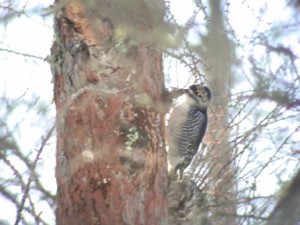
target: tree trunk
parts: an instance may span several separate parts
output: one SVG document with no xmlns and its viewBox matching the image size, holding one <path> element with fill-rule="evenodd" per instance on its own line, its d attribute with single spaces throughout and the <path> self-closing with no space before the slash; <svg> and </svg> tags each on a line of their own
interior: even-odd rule
<svg viewBox="0 0 300 225">
<path fill-rule="evenodd" d="M 91 12 L 75 2 L 69 2 L 61 6 L 62 2 L 56 2 L 57 9 L 55 20 L 55 33 L 56 37 L 52 49 L 52 69 L 54 76 L 54 90 L 57 113 L 57 160 L 56 175 L 58 187 L 57 225 L 82 225 L 99 224 L 103 225 L 122 224 L 166 224 L 167 212 L 166 196 L 167 190 L 167 168 L 164 136 L 164 113 L 161 106 L 162 100 L 161 95 L 164 85 L 162 69 L 162 56 L 161 51 L 155 50 L 151 44 L 143 42 L 135 42 L 133 46 L 128 44 L 130 39 L 129 34 L 125 32 L 126 38 L 116 39 L 117 24 L 106 15 L 102 17 L 98 11 Z M 143 28 L 149 30 L 154 29 L 149 26 Z M 99 7 L 103 6 L 98 2 Z"/>
<path fill-rule="evenodd" d="M 206 189 L 211 190 L 214 202 L 216 206 L 212 211 L 217 224 L 228 225 L 232 225 L 236 224 L 236 194 L 234 184 L 233 154 L 228 142 L 229 138 L 229 131 L 227 125 L 227 112 L 229 96 L 231 69 L 233 62 L 233 51 L 232 46 L 226 34 L 223 21 L 224 19 L 221 8 L 222 4 L 222 0 L 210 0 L 210 7 L 211 21 L 210 21 L 208 33 L 204 40 L 204 45 L 206 49 L 206 59 L 211 68 L 210 72 L 208 74 L 208 80 L 212 90 L 213 96 L 209 114 L 209 126 L 206 139 L 208 140 L 209 144 L 208 156 L 209 160 L 209 185 Z"/>
<path fill-rule="evenodd" d="M 294 178 L 287 184 L 288 188 L 281 188 L 284 189 L 280 191 L 281 198 L 277 204 L 275 208 L 269 217 L 267 225 L 299 225 L 300 223 L 300 170 L 298 170 Z"/>
</svg>

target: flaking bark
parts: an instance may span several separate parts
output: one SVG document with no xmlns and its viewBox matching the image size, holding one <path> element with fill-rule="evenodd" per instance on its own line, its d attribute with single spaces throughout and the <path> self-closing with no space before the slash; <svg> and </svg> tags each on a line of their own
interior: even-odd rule
<svg viewBox="0 0 300 225">
<path fill-rule="evenodd" d="M 56 212 L 58 225 L 70 224 L 74 225 L 107 224 L 166 224 L 167 204 L 166 206 L 167 180 L 166 156 L 164 141 L 164 113 L 161 107 L 161 94 L 163 89 L 162 56 L 160 51 L 154 48 L 148 43 L 138 43 L 127 52 L 121 54 L 114 46 L 114 28 L 109 18 L 104 18 L 97 14 L 90 14 L 88 20 L 83 9 L 80 5 L 71 2 L 62 6 L 61 10 L 57 11 L 55 18 L 55 30 L 56 36 L 52 49 L 52 70 L 54 74 L 54 93 L 57 112 L 57 159 L 56 176 L 58 184 L 58 206 Z"/>
</svg>

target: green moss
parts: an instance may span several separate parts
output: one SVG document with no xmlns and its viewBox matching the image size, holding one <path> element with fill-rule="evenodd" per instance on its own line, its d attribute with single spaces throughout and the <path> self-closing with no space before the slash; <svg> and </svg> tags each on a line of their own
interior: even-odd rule
<svg viewBox="0 0 300 225">
<path fill-rule="evenodd" d="M 139 134 L 136 127 L 133 126 L 128 129 L 128 134 L 126 135 L 126 139 L 125 146 L 126 150 L 130 151 L 133 150 L 133 146 L 137 141 L 139 138 Z"/>
</svg>

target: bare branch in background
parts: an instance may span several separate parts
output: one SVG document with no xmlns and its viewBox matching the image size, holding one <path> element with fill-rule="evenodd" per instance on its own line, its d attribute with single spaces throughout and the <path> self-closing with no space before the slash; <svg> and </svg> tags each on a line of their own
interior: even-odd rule
<svg viewBox="0 0 300 225">
<path fill-rule="evenodd" d="M 18 225 L 20 221 L 22 216 L 22 212 L 25 204 L 26 198 L 28 197 L 31 183 L 34 179 L 34 175 L 36 167 L 37 164 L 41 154 L 45 146 L 52 135 L 55 128 L 55 125 L 53 125 L 48 132 L 45 137 L 42 137 L 42 142 L 40 147 L 37 151 L 37 154 L 34 161 L 32 163 L 29 177 L 27 182 L 23 191 L 23 195 L 22 199 L 20 203 L 20 207 L 18 208 L 17 215 L 15 223 L 15 225 Z M 38 224 L 40 220 L 39 216 L 35 213 L 34 213 L 36 222 L 36 224 Z M 35 212 L 34 208 L 33 209 L 33 213 L 34 211 Z"/>
<path fill-rule="evenodd" d="M 26 57 L 30 57 L 36 59 L 43 60 L 44 62 L 45 58 L 39 56 L 31 55 L 33 54 L 23 53 L 13 50 L 9 49 L 6 49 L 0 48 L 0 51 L 2 51 L 13 54 L 22 56 Z"/>
</svg>

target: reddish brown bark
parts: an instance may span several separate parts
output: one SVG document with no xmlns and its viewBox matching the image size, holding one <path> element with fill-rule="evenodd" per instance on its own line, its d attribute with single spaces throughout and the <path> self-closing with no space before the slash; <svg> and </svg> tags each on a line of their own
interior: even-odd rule
<svg viewBox="0 0 300 225">
<path fill-rule="evenodd" d="M 54 59 L 53 68 L 55 79 L 55 85 L 54 89 L 57 112 L 57 163 L 56 174 L 58 185 L 58 206 L 56 211 L 57 225 L 96 224 L 165 224 L 167 210 L 166 201 L 167 181 L 166 156 L 164 142 L 164 115 L 160 107 L 163 84 L 162 63 L 161 52 L 154 50 L 146 44 L 139 44 L 124 57 L 116 52 L 111 45 L 113 34 L 112 27 L 105 21 L 95 15 L 92 20 L 86 19 L 82 8 L 74 4 L 68 4 L 55 16 L 57 39 L 52 48 L 52 55 Z"/>
</svg>

